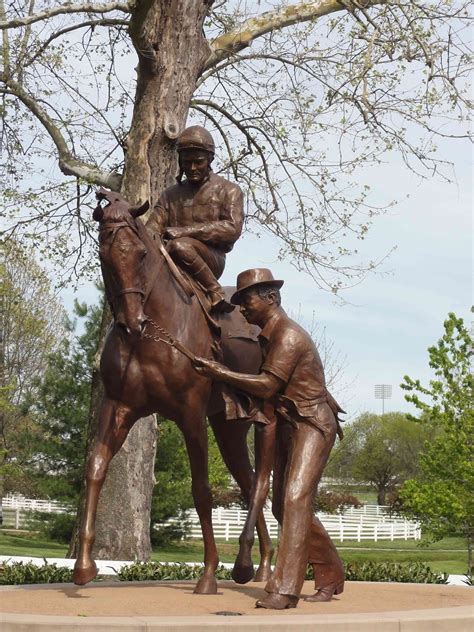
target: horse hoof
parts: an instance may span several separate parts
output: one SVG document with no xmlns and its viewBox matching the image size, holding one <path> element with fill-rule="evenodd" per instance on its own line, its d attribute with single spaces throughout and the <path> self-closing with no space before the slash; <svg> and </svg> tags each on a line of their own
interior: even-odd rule
<svg viewBox="0 0 474 632">
<path fill-rule="evenodd" d="M 233 569 L 231 574 L 232 578 L 236 583 L 240 584 L 244 584 L 252 580 L 254 577 L 255 572 L 253 564 L 247 565 L 238 565 L 236 564 Z"/>
<path fill-rule="evenodd" d="M 87 567 L 81 568 L 75 567 L 73 574 L 73 580 L 74 584 L 79 585 L 83 585 L 93 580 L 98 574 L 98 570 L 95 562 L 92 562 L 92 565 Z"/>
<path fill-rule="evenodd" d="M 210 577 L 202 576 L 199 580 L 194 590 L 194 594 L 199 594 L 206 595 L 217 594 L 217 583 L 215 577 Z"/>
<path fill-rule="evenodd" d="M 263 566 L 265 567 L 260 567 L 258 568 L 256 573 L 255 574 L 254 581 L 257 582 L 267 582 L 270 578 L 272 572 L 271 567 L 269 567 Z"/>
</svg>

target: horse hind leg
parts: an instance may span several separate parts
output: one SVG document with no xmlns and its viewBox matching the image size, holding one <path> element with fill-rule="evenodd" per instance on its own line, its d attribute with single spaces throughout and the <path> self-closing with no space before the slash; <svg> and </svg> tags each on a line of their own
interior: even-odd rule
<svg viewBox="0 0 474 632">
<path fill-rule="evenodd" d="M 116 454 L 123 444 L 130 430 L 137 418 L 129 409 L 104 397 L 101 406 L 98 427 L 94 446 L 86 467 L 85 504 L 82 523 L 79 536 L 79 547 L 73 574 L 73 583 L 83 585 L 94 579 L 98 572 L 97 567 L 92 557 L 92 549 L 95 538 L 95 524 L 98 501 L 111 459 Z"/>
<path fill-rule="evenodd" d="M 256 581 L 265 581 L 270 576 L 273 553 L 273 546 L 269 536 L 262 510 L 268 493 L 273 451 L 274 432 L 268 425 L 262 431 L 262 438 L 258 435 L 256 442 L 256 455 L 257 475 L 256 477 L 249 459 L 246 438 L 248 428 L 241 424 L 231 424 L 226 421 L 223 412 L 209 417 L 218 444 L 223 458 L 231 474 L 238 484 L 247 503 L 249 508 L 246 521 L 239 540 L 239 550 L 232 573 L 232 577 L 236 583 L 244 584 L 253 579 L 255 573 L 252 557 L 252 548 L 254 541 L 254 530 L 256 525 L 259 539 L 260 557 L 260 563 L 256 576 Z"/>
<path fill-rule="evenodd" d="M 255 575 L 254 581 L 268 581 L 272 571 L 271 566 L 274 550 L 264 517 L 263 510 L 269 492 L 271 472 L 273 468 L 275 449 L 276 420 L 272 411 L 266 410 L 267 417 L 271 420 L 271 424 L 264 426 L 260 424 L 255 424 L 255 443 L 256 479 L 255 490 L 251 502 L 252 512 L 249 511 L 249 529 L 254 521 L 256 521 L 257 532 L 259 536 L 260 558 L 260 563 Z"/>
<path fill-rule="evenodd" d="M 259 424 L 255 426 L 255 474 L 254 483 L 252 487 L 247 518 L 239 540 L 239 552 L 234 566 L 233 577 L 237 583 L 245 583 L 254 576 L 254 580 L 258 582 L 268 581 L 272 572 L 271 565 L 274 550 L 264 517 L 263 510 L 268 495 L 270 484 L 270 474 L 272 469 L 273 461 L 275 434 L 275 425 L 263 426 Z M 253 565 L 250 571 L 249 564 L 251 560 L 251 549 L 253 544 L 255 526 L 259 537 L 260 563 L 255 575 Z"/>
</svg>

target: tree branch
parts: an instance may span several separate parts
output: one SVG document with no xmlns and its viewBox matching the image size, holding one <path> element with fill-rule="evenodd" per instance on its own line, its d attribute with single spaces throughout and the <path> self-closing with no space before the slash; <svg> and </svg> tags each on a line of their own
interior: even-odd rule
<svg viewBox="0 0 474 632">
<path fill-rule="evenodd" d="M 59 167 L 63 174 L 75 176 L 80 178 L 88 182 L 99 185 L 115 190 L 120 190 L 121 175 L 114 173 L 107 173 L 94 166 L 78 159 L 71 152 L 61 131 L 51 118 L 38 104 L 36 100 L 23 90 L 23 88 L 16 82 L 9 81 L 6 88 L 0 88 L 0 94 L 6 94 L 14 96 L 20 100 L 39 121 L 44 127 L 54 143 L 58 153 L 58 159 Z"/>
<path fill-rule="evenodd" d="M 64 28 L 54 33 L 46 40 L 42 44 L 40 48 L 28 61 L 29 64 L 33 63 L 47 48 L 51 42 L 65 34 L 81 28 L 101 26 L 126 26 L 129 24 L 127 20 L 123 19 L 112 19 L 102 18 L 104 19 L 90 20 Z"/>
<path fill-rule="evenodd" d="M 18 56 L 17 63 L 18 69 L 17 78 L 20 84 L 22 82 L 23 74 L 22 63 L 25 56 L 28 44 L 31 34 L 31 24 L 24 29 L 23 37 L 21 39 L 20 50 Z M 29 15 L 33 14 L 34 8 L 34 4 L 35 0 L 30 0 L 29 9 Z M 4 34 L 8 32 L 5 30 Z"/>
<path fill-rule="evenodd" d="M 10 49 L 8 33 L 4 32 L 2 35 L 2 40 L 1 55 L 3 63 L 3 71 L 6 76 L 10 76 Z M 6 15 L 3 0 L 0 0 L 0 17 L 4 17 Z"/>
<path fill-rule="evenodd" d="M 86 3 L 77 5 L 68 3 L 31 15 L 20 18 L 16 18 L 9 20 L 0 21 L 0 30 L 26 26 L 39 21 L 45 20 L 58 15 L 76 13 L 107 13 L 116 10 L 131 13 L 134 4 L 132 0 L 130 2 Z"/>
<path fill-rule="evenodd" d="M 225 117 L 235 125 L 247 140 L 249 147 L 253 147 L 259 155 L 261 160 L 269 190 L 273 203 L 275 212 L 279 207 L 279 203 L 274 188 L 268 166 L 263 149 L 249 130 L 248 128 L 239 121 L 223 107 L 209 100 L 197 99 L 193 99 L 191 102 L 191 107 L 201 106 L 213 108 L 215 110 Z"/>
<path fill-rule="evenodd" d="M 299 23 L 316 19 L 325 15 L 335 12 L 348 10 L 348 5 L 354 4 L 354 9 L 360 9 L 382 4 L 386 4 L 389 0 L 361 0 L 356 3 L 337 0 L 314 0 L 307 2 L 301 2 L 272 11 L 266 12 L 257 17 L 248 19 L 236 28 L 214 39 L 210 44 L 212 52 L 203 69 L 207 70 L 223 60 L 250 46 L 255 39 L 271 32 Z"/>
</svg>

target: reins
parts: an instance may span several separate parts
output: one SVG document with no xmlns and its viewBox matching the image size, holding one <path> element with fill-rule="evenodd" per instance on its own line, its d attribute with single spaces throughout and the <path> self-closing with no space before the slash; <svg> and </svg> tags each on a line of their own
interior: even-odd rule
<svg viewBox="0 0 474 632">
<path fill-rule="evenodd" d="M 196 356 L 186 347 L 181 343 L 174 338 L 168 331 L 159 325 L 152 319 L 148 317 L 147 325 L 149 323 L 165 338 L 156 335 L 148 334 L 144 332 L 143 335 L 144 338 L 150 339 L 156 342 L 162 342 L 171 346 L 179 351 L 184 355 L 192 362 L 195 360 Z"/>
</svg>

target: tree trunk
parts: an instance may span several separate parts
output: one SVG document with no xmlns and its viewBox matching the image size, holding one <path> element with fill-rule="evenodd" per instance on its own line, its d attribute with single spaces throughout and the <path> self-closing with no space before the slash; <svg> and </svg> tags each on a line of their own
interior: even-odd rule
<svg viewBox="0 0 474 632">
<path fill-rule="evenodd" d="M 138 0 L 131 20 L 130 35 L 138 55 L 137 84 L 132 124 L 127 141 L 127 152 L 121 192 L 133 204 L 149 199 L 152 206 L 161 192 L 172 183 L 177 172 L 175 140 L 184 128 L 192 95 L 201 70 L 210 53 L 210 49 L 203 35 L 203 23 L 211 2 L 207 0 Z M 123 447 L 111 462 L 98 507 L 94 553 L 97 559 L 148 559 L 151 552 L 150 537 L 150 513 L 154 479 L 153 470 L 156 445 L 156 425 L 154 417 L 136 423 Z M 92 389 L 91 428 L 95 430 L 102 387 L 97 379 Z M 71 543 L 69 555 L 73 557 L 75 553 L 75 542 Z"/>
<path fill-rule="evenodd" d="M 386 503 L 386 489 L 384 488 L 378 488 L 377 491 L 377 501 L 378 505 L 385 505 Z"/>
<path fill-rule="evenodd" d="M 2 295 L 0 298 L 0 435 L 3 439 L 4 435 L 5 414 L 3 410 L 4 403 L 1 400 L 4 395 L 3 391 L 5 387 L 5 358 L 4 347 L 3 328 L 4 324 L 3 309 L 3 304 L 4 300 Z M 4 493 L 4 482 L 3 469 L 6 459 L 6 447 L 2 442 L 0 445 L 0 517 L 2 514 L 2 500 Z"/>
<path fill-rule="evenodd" d="M 467 576 L 472 580 L 474 575 L 473 556 L 473 534 L 471 530 L 469 530 L 467 536 L 467 550 L 468 554 L 467 563 Z"/>
</svg>

